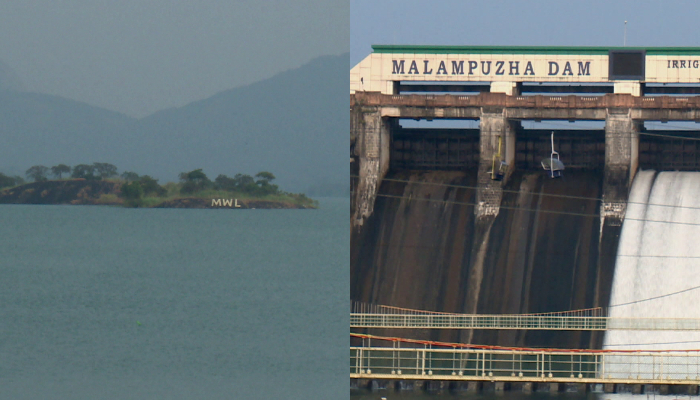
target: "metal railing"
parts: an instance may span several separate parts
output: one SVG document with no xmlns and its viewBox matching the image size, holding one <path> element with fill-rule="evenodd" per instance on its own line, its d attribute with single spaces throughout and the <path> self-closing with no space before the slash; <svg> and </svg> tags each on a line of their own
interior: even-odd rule
<svg viewBox="0 0 700 400">
<path fill-rule="evenodd" d="M 452 313 L 397 307 L 356 301 L 352 301 L 350 310 L 351 314 L 388 314 L 411 315 L 470 315 L 468 314 Z M 583 309 L 541 313 L 521 314 L 519 315 L 538 316 L 556 316 L 579 317 L 604 317 L 604 312 L 600 306 L 595 308 Z"/>
<path fill-rule="evenodd" d="M 609 329 L 608 318 L 604 317 L 569 317 L 526 315 L 427 315 L 405 314 L 367 314 L 351 313 L 350 318 L 350 328 L 397 328 L 420 329 L 510 329 L 565 330 L 604 330 Z"/>
<path fill-rule="evenodd" d="M 700 384 L 700 354 L 696 352 L 615 352 L 553 351 L 484 350 L 470 349 L 400 348 L 396 342 L 394 347 L 350 347 L 350 378 L 389 379 L 472 380 L 543 382 L 618 383 L 671 384 Z"/>
<path fill-rule="evenodd" d="M 539 314 L 457 314 L 418 310 L 355 302 L 351 304 L 350 328 L 393 328 L 416 329 L 515 329 L 538 330 L 672 330 L 680 331 L 700 330 L 700 319 L 696 318 L 615 318 L 603 316 L 603 311 L 599 308 Z"/>
<path fill-rule="evenodd" d="M 550 316 L 528 315 L 434 315 L 406 314 L 373 314 L 351 313 L 350 318 L 350 328 L 394 328 L 417 329 L 515 329 L 538 330 L 672 330 L 680 331 L 695 330 L 700 330 L 700 319 L 694 318 L 627 318 Z"/>
</svg>

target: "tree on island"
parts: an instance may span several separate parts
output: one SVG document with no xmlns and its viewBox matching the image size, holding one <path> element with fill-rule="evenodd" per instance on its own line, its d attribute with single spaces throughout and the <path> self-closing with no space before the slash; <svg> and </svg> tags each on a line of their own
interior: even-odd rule
<svg viewBox="0 0 700 400">
<path fill-rule="evenodd" d="M 276 179 L 272 173 L 265 171 L 257 173 L 254 178 L 246 174 L 237 174 L 232 178 L 222 174 L 217 177 L 214 182 L 214 189 L 221 190 L 244 193 L 254 195 L 265 195 L 278 194 L 279 190 L 278 186 L 270 183 L 272 180 Z M 255 178 L 259 178 L 256 182 Z"/>
<path fill-rule="evenodd" d="M 158 184 L 158 180 L 151 177 L 147 175 L 145 175 L 139 178 L 138 182 L 143 190 L 144 195 L 152 194 L 161 197 L 165 196 L 167 194 L 167 190 Z"/>
<path fill-rule="evenodd" d="M 49 168 L 41 165 L 36 165 L 29 168 L 26 172 L 26 176 L 36 182 L 46 181 Z"/>
<path fill-rule="evenodd" d="M 121 174 L 121 178 L 127 181 L 128 182 L 136 181 L 139 180 L 139 176 L 137 173 L 129 171 L 125 171 L 125 172 Z"/>
<path fill-rule="evenodd" d="M 233 178 L 235 185 L 235 190 L 245 193 L 253 193 L 257 187 L 254 178 L 246 174 L 242 174 L 238 173 Z"/>
<path fill-rule="evenodd" d="M 277 178 L 271 173 L 266 171 L 262 171 L 255 175 L 256 178 L 260 178 L 256 182 L 259 188 L 258 192 L 263 195 L 275 194 L 278 193 L 278 185 L 271 184 L 270 182 Z"/>
<path fill-rule="evenodd" d="M 214 182 L 214 189 L 218 190 L 231 191 L 235 191 L 235 183 L 234 179 L 222 174 L 217 176 Z"/>
<path fill-rule="evenodd" d="M 272 173 L 265 171 L 261 171 L 254 176 L 261 179 L 255 183 L 261 184 L 260 183 L 261 181 L 265 181 L 264 182 L 269 184 L 271 181 L 276 179 L 276 178 Z"/>
<path fill-rule="evenodd" d="M 82 179 L 91 180 L 95 179 L 95 174 L 94 176 L 95 169 L 94 165 L 80 164 L 73 167 L 73 171 L 71 176 L 76 179 Z"/>
<path fill-rule="evenodd" d="M 106 163 L 100 163 L 96 162 L 93 163 L 94 169 L 97 173 L 100 179 L 104 179 L 112 177 L 117 175 L 117 167 L 112 164 Z"/>
<path fill-rule="evenodd" d="M 54 178 L 58 179 L 62 179 L 62 175 L 65 174 L 70 174 L 71 169 L 70 166 L 68 166 L 64 164 L 60 164 L 55 166 L 51 167 L 51 171 Z"/>
<path fill-rule="evenodd" d="M 0 173 L 0 189 L 6 187 L 11 187 L 25 183 L 24 182 L 24 180 L 20 177 L 11 177 Z"/>
<path fill-rule="evenodd" d="M 193 193 L 208 189 L 213 186 L 211 180 L 203 173 L 202 169 L 198 169 L 188 172 L 184 172 L 179 174 L 179 178 L 182 184 L 183 184 L 180 190 L 181 193 Z"/>
<path fill-rule="evenodd" d="M 126 201 L 126 205 L 130 207 L 139 207 L 142 203 L 142 197 L 144 193 L 143 189 L 138 181 L 134 181 L 132 182 L 126 183 L 121 186 L 121 195 Z"/>
</svg>

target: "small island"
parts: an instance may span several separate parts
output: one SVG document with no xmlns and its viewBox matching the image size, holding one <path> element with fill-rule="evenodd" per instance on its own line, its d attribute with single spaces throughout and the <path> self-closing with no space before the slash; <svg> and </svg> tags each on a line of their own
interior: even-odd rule
<svg viewBox="0 0 700 400">
<path fill-rule="evenodd" d="M 107 205 L 128 207 L 161 208 L 240 209 L 318 209 L 318 201 L 309 198 L 304 194 L 291 193 L 280 190 L 278 185 L 272 183 L 276 178 L 271 172 L 263 171 L 253 176 L 238 173 L 232 177 L 220 175 L 212 182 L 200 168 L 179 174 L 179 182 L 170 182 L 160 185 L 157 179 L 129 171 L 119 174 L 116 167 L 110 163 L 97 163 L 90 164 L 81 164 L 71 167 L 62 163 L 50 168 L 40 165 L 33 166 L 26 171 L 26 177 L 29 182 L 19 176 L 8 176 L 0 173 L 0 204 L 61 204 L 84 205 Z"/>
</svg>

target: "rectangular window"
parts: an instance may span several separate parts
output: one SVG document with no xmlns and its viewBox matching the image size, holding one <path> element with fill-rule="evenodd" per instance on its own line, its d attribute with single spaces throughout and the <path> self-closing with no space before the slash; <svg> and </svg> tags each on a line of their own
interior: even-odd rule
<svg viewBox="0 0 700 400">
<path fill-rule="evenodd" d="M 609 80 L 645 80 L 645 50 L 609 50 Z"/>
</svg>

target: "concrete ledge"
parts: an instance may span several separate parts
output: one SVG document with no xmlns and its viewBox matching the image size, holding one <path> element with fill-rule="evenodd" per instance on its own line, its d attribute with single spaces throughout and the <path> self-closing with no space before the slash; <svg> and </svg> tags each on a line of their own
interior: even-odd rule
<svg viewBox="0 0 700 400">
<path fill-rule="evenodd" d="M 438 380 L 406 380 L 351 378 L 349 387 L 353 391 L 380 392 L 407 392 L 440 394 L 455 393 L 473 394 L 482 393 L 502 394 L 506 392 L 518 392 L 527 394 L 538 393 L 547 393 L 554 394 L 563 392 L 580 394 L 593 393 L 615 393 L 674 395 L 696 396 L 700 390 L 699 384 L 677 384 L 673 385 L 665 384 L 599 383 L 585 383 L 573 382 L 569 383 L 553 382 L 518 382 L 496 381 L 460 381 Z"/>
<path fill-rule="evenodd" d="M 510 386 L 511 391 L 514 392 L 521 392 L 527 394 L 531 394 L 533 390 L 533 383 L 531 382 L 512 382 Z"/>
<path fill-rule="evenodd" d="M 564 391 L 568 393 L 582 393 L 582 394 L 587 392 L 587 386 L 586 384 L 578 383 L 567 383 L 563 385 L 565 386 L 565 387 Z"/>
<path fill-rule="evenodd" d="M 642 394 L 643 392 L 643 385 L 639 384 L 632 384 L 631 386 L 631 390 L 632 394 Z"/>
<path fill-rule="evenodd" d="M 394 390 L 393 389 L 393 387 L 388 381 L 384 380 L 372 380 L 370 384 L 370 390 L 374 392 L 375 391 L 382 391 L 390 389 Z"/>
<path fill-rule="evenodd" d="M 449 382 L 445 381 L 427 381 L 426 387 L 426 391 L 437 394 L 449 392 Z"/>
</svg>

